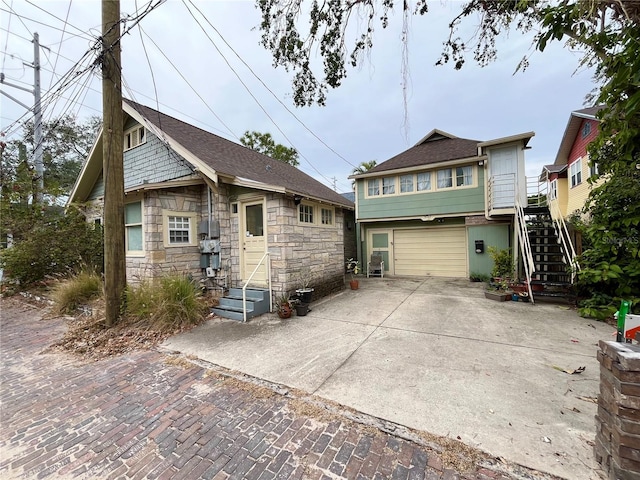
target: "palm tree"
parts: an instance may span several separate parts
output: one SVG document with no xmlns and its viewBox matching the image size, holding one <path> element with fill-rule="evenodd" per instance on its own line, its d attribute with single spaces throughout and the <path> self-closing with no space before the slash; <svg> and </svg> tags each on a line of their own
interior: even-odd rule
<svg viewBox="0 0 640 480">
<path fill-rule="evenodd" d="M 359 164 L 361 165 L 359 165 L 352 170 L 352 174 L 354 175 L 358 175 L 363 174 L 374 168 L 377 164 L 377 160 L 372 160 L 370 161 L 364 161 Z M 352 187 L 355 187 L 356 180 L 352 180 Z"/>
</svg>

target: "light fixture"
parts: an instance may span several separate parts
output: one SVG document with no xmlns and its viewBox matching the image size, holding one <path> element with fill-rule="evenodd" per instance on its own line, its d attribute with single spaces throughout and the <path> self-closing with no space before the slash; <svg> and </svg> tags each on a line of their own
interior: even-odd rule
<svg viewBox="0 0 640 480">
<path fill-rule="evenodd" d="M 294 202 L 297 207 L 301 202 L 302 200 L 302 196 L 298 195 L 294 195 Z"/>
</svg>

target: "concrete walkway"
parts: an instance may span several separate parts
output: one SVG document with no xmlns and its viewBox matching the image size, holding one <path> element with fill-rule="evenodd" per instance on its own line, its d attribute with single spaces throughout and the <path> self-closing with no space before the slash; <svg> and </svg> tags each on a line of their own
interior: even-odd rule
<svg viewBox="0 0 640 480">
<path fill-rule="evenodd" d="M 462 280 L 433 278 L 417 280 L 383 278 L 361 279 L 359 291 L 348 290 L 314 304 L 308 316 L 282 320 L 269 314 L 244 324 L 217 318 L 192 331 L 169 339 L 162 347 L 195 356 L 218 365 L 284 385 L 299 388 L 366 413 L 416 429 L 450 437 L 522 465 L 571 479 L 598 479 L 593 454 L 595 402 L 599 388 L 599 371 L 596 359 L 597 340 L 611 338 L 613 327 L 580 317 L 566 306 L 485 300 L 482 285 Z M 585 372 L 571 376 L 555 368 L 572 370 L 585 365 Z"/>
</svg>

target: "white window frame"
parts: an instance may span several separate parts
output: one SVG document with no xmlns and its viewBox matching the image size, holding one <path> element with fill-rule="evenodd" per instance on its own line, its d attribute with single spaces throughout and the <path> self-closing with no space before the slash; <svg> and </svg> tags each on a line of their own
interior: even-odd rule
<svg viewBox="0 0 640 480">
<path fill-rule="evenodd" d="M 557 187 L 558 183 L 557 179 L 556 179 L 549 181 L 549 199 L 552 200 L 556 200 L 557 198 Z"/>
<path fill-rule="evenodd" d="M 473 167 L 472 165 L 463 165 L 465 166 L 456 167 L 456 179 L 455 188 L 461 188 L 473 186 L 474 182 Z M 460 179 L 462 179 L 462 184 L 458 184 Z M 468 178 L 470 178 L 470 182 L 466 183 Z"/>
<path fill-rule="evenodd" d="M 589 162 L 589 169 L 590 177 L 599 174 L 598 165 L 597 163 L 590 161 Z"/>
<path fill-rule="evenodd" d="M 197 214 L 194 212 L 163 210 L 163 234 L 164 246 L 169 248 L 174 247 L 197 246 L 197 233 L 196 229 L 197 225 Z M 189 222 L 188 230 L 189 234 L 189 242 L 172 242 L 170 238 L 171 229 L 170 226 L 170 217 L 179 218 L 187 218 Z"/>
<path fill-rule="evenodd" d="M 130 256 L 135 257 L 144 256 L 145 239 L 144 220 L 144 202 L 141 200 L 134 200 L 136 201 L 127 202 L 125 205 L 125 248 L 126 256 Z M 141 236 L 141 250 L 129 250 L 129 233 L 132 227 L 137 227 L 140 226 Z M 140 203 L 140 214 L 141 218 L 140 222 L 131 223 L 127 223 L 126 214 L 126 209 L 127 205 L 135 204 L 136 203 Z"/>
<path fill-rule="evenodd" d="M 380 184 L 381 183 L 379 178 L 375 178 L 373 179 L 367 179 L 367 188 L 366 195 L 367 197 L 371 197 L 380 196 L 381 193 Z"/>
<path fill-rule="evenodd" d="M 335 207 L 321 203 L 317 203 L 309 201 L 303 201 L 297 206 L 296 211 L 297 221 L 298 225 L 308 227 L 323 227 L 328 228 L 336 226 L 336 216 Z M 311 218 L 309 215 L 311 212 Z M 331 223 L 326 223 L 328 221 Z"/>
<path fill-rule="evenodd" d="M 136 125 L 135 127 L 128 129 L 124 132 L 123 145 L 123 151 L 127 151 L 147 142 L 147 131 L 143 125 Z"/>
<path fill-rule="evenodd" d="M 570 165 L 570 174 L 571 188 L 579 186 L 582 182 L 582 158 L 578 158 L 575 162 Z"/>
</svg>

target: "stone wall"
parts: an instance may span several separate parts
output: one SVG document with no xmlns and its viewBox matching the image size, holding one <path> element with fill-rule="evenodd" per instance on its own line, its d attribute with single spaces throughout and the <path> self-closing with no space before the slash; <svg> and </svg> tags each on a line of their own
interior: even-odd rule
<svg viewBox="0 0 640 480">
<path fill-rule="evenodd" d="M 294 293 L 296 289 L 302 287 L 301 277 L 307 278 L 310 286 L 314 288 L 313 301 L 344 288 L 344 211 L 336 206 L 333 226 L 314 225 L 310 226 L 299 224 L 296 206 L 293 199 L 279 194 L 267 194 L 267 225 L 268 247 L 271 254 L 273 288 L 276 296 L 283 292 Z"/>
<path fill-rule="evenodd" d="M 598 412 L 596 416 L 596 428 L 595 457 L 610 480 L 640 480 L 640 345 L 635 345 L 610 341 L 600 341 L 597 356 L 600 363 L 600 392 L 598 398 Z"/>
</svg>

